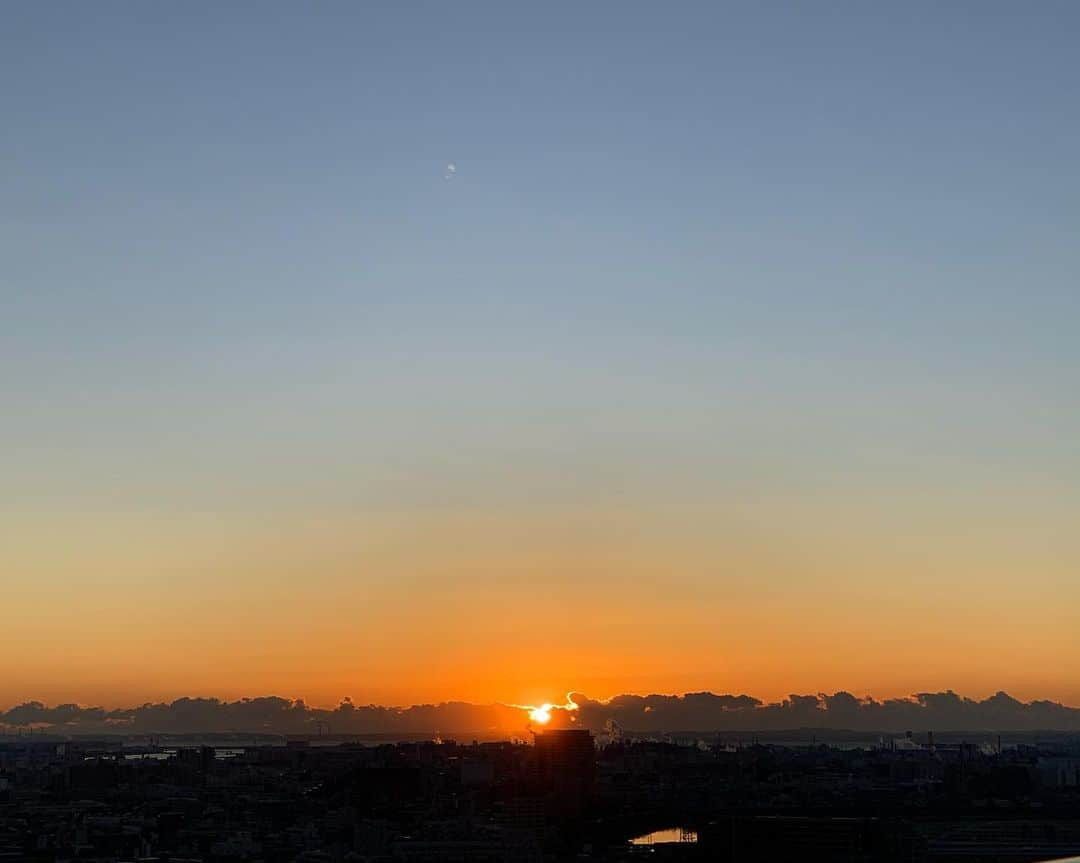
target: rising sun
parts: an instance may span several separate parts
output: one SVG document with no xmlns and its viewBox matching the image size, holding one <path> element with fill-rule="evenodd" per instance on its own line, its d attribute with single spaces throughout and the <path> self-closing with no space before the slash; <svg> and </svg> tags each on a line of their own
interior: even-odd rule
<svg viewBox="0 0 1080 863">
<path fill-rule="evenodd" d="M 551 710 L 553 706 L 549 702 L 538 707 L 532 708 L 529 713 L 530 720 L 539 724 L 545 724 L 549 722 L 551 718 Z"/>
</svg>

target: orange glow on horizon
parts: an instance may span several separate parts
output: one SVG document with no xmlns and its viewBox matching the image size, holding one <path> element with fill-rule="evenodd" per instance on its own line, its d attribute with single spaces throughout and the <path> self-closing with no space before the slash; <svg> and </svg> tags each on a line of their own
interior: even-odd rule
<svg viewBox="0 0 1080 863">
<path fill-rule="evenodd" d="M 737 511 L 708 507 L 647 512 L 615 510 L 387 514 L 310 519 L 269 515 L 220 523 L 204 514 L 177 515 L 164 524 L 156 514 L 23 515 L 5 525 L 0 571 L 22 574 L 5 585 L 6 606 L 34 612 L 11 615 L 0 642 L 21 659 L 0 672 L 0 709 L 30 700 L 119 708 L 186 697 L 242 698 L 275 695 L 333 709 L 345 695 L 357 704 L 407 705 L 448 701 L 515 706 L 523 728 L 534 709 L 553 703 L 546 729 L 570 721 L 558 704 L 568 687 L 596 701 L 626 693 L 742 692 L 771 703 L 794 693 L 849 691 L 881 699 L 951 689 L 978 699 L 1003 689 L 1015 697 L 1080 704 L 1080 687 L 1065 671 L 1080 661 L 1074 626 L 1080 591 L 1065 548 L 1055 555 L 1004 530 L 937 537 L 948 513 L 933 506 L 908 513 L 904 529 L 935 543 L 934 566 L 915 548 L 851 508 L 791 506 L 749 526 Z M 1025 638 L 1006 638 L 986 621 L 1001 621 Z M 522 632 L 544 633 L 541 656 Z M 1063 523 L 1048 521 L 1044 530 L 1070 536 Z M 789 543 L 771 541 L 782 527 Z"/>
</svg>

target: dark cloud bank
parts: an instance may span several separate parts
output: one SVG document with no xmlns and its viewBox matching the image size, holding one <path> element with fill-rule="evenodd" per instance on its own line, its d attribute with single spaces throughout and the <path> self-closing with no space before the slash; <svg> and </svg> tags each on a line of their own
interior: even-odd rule
<svg viewBox="0 0 1080 863">
<path fill-rule="evenodd" d="M 807 728 L 865 731 L 975 731 L 1080 731 L 1080 709 L 1049 701 L 1021 702 L 1002 692 L 983 700 L 973 700 L 948 691 L 880 701 L 845 693 L 791 696 L 782 702 L 766 703 L 746 695 L 718 695 L 706 692 L 681 695 L 621 695 L 602 703 L 576 692 L 570 696 L 577 710 L 556 709 L 553 722 L 600 730 L 611 719 L 626 731 L 772 731 Z M 314 708 L 299 700 L 263 696 L 230 702 L 209 698 L 183 698 L 175 701 L 114 710 L 68 704 L 49 706 L 30 701 L 0 712 L 0 728 L 10 731 L 30 727 L 66 734 L 123 733 L 203 733 L 236 732 L 279 734 L 405 734 L 525 734 L 527 717 L 523 708 L 499 704 L 485 705 L 451 702 L 400 708 L 354 704 L 347 699 L 334 709 Z"/>
</svg>

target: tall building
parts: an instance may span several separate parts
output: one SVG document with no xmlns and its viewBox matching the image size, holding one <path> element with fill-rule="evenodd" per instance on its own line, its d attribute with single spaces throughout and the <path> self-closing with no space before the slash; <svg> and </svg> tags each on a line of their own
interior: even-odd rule
<svg viewBox="0 0 1080 863">
<path fill-rule="evenodd" d="M 569 811 L 581 809 L 593 794 L 596 771 L 596 751 L 593 737 L 587 729 L 550 729 L 535 733 L 535 751 L 537 774 L 544 787 L 554 793 L 559 809 Z"/>
</svg>

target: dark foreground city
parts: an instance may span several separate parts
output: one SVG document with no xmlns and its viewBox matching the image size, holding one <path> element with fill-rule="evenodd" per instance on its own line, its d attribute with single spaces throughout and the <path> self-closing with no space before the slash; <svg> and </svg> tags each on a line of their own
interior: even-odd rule
<svg viewBox="0 0 1080 863">
<path fill-rule="evenodd" d="M 533 741 L 367 743 L 329 738 L 247 741 L 113 738 L 64 740 L 25 735 L 0 741 L 0 860 L 9 861 L 496 861 L 599 860 L 862 861 L 1037 861 L 1080 855 L 1080 737 L 1029 734 L 1024 742 L 981 739 L 934 741 L 933 735 L 888 736 L 873 744 L 791 742 L 679 737 L 640 739 L 615 731 L 596 737 L 582 729 L 539 731 Z"/>
</svg>

